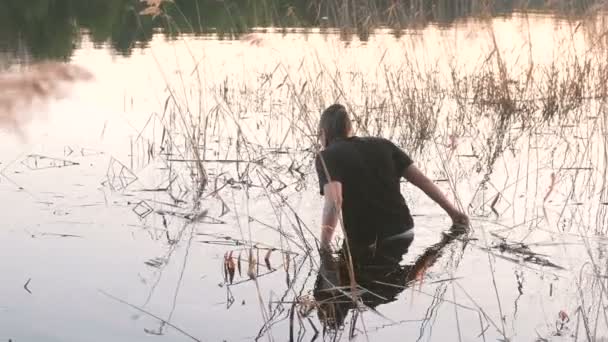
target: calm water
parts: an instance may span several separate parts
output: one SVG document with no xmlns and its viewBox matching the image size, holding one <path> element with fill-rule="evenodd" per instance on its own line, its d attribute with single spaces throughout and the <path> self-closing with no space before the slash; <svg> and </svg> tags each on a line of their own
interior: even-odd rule
<svg viewBox="0 0 608 342">
<path fill-rule="evenodd" d="M 451 82 L 454 69 L 465 75 L 475 72 L 495 48 L 490 39 L 493 31 L 501 55 L 515 75 L 533 62 L 538 70 L 568 56 L 606 52 L 589 32 L 603 21 L 567 22 L 548 15 L 498 17 L 489 23 L 463 20 L 448 26 L 472 11 L 456 12 L 415 30 L 378 30 L 372 35 L 349 36 L 332 29 L 300 28 L 289 34 L 280 29 L 269 29 L 223 39 L 231 27 L 228 20 L 238 20 L 240 27 L 266 26 L 277 21 L 271 14 L 290 6 L 276 1 L 255 17 L 253 8 L 240 9 L 240 15 L 226 16 L 235 4 L 210 2 L 194 11 L 195 2 L 179 2 L 195 30 L 182 34 L 161 32 L 150 18 L 138 19 L 130 2 L 65 1 L 54 7 L 43 1 L 28 3 L 4 1 L 0 13 L 0 64 L 12 69 L 40 58 L 66 59 L 93 72 L 96 80 L 76 86 L 68 99 L 23 108 L 20 133 L 0 127 L 0 206 L 2 213 L 0 264 L 0 341 L 216 341 L 349 339 L 383 341 L 491 341 L 506 337 L 514 341 L 596 339 L 608 336 L 608 323 L 604 316 L 605 272 L 591 265 L 606 265 L 606 114 L 600 101 L 590 101 L 567 117 L 529 130 L 518 120 L 499 127 L 491 114 L 462 123 L 455 95 L 415 93 L 416 102 L 436 102 L 435 125 L 420 147 L 408 122 L 414 122 L 417 109 L 364 125 L 364 108 L 381 108 L 381 97 L 406 101 L 405 92 L 388 94 L 390 82 L 409 85 L 407 89 L 430 89 L 422 80 L 434 80 L 439 88 Z M 349 104 L 358 117 L 359 134 L 381 134 L 397 140 L 452 199 L 451 183 L 472 218 L 473 230 L 468 238 L 446 242 L 441 233 L 450 223 L 440 209 L 407 183 L 402 190 L 416 218 L 416 237 L 403 264 L 426 265 L 415 284 L 400 283 L 388 290 L 378 285 L 389 280 L 377 275 L 367 288 L 378 296 L 357 314 L 350 310 L 338 332 L 325 330 L 313 297 L 320 263 L 314 248 L 322 205 L 312 164 L 315 120 L 323 107 L 335 100 Z M 189 134 L 202 126 L 206 138 L 196 142 L 210 182 L 200 194 Z M 306 6 L 295 7 L 300 27 L 324 25 Z M 223 269 L 227 255 L 241 265 L 230 282 Z M 252 269 L 246 263 L 251 249 L 257 261 Z M 329 23 L 338 21 L 327 6 Z M 191 13 L 203 13 L 200 26 Z M 407 74 L 413 64 L 419 75 Z M 250 280 L 247 271 L 255 273 L 257 281 Z M 182 18 L 170 11 L 183 28 Z"/>
</svg>

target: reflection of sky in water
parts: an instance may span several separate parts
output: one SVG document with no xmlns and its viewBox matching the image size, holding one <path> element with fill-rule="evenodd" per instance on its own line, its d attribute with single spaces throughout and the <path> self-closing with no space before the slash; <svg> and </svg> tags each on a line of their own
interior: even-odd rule
<svg viewBox="0 0 608 342">
<path fill-rule="evenodd" d="M 1 130 L 0 167 L 6 177 L 0 178 L 0 204 L 3 220 L 0 272 L 4 280 L 0 285 L 0 339 L 64 341 L 140 341 L 152 339 L 143 329 L 157 329 L 157 321 L 99 294 L 100 289 L 141 307 L 151 291 L 155 291 L 144 308 L 167 319 L 176 296 L 172 323 L 203 340 L 249 340 L 263 326 L 256 291 L 252 282 L 232 289 L 236 303 L 227 311 L 220 264 L 229 247 L 196 243 L 204 238 L 194 237 L 191 248 L 186 248 L 191 227 L 187 227 L 157 286 L 158 271 L 143 263 L 170 252 L 160 216 L 154 214 L 141 221 L 131 209 L 141 200 L 168 202 L 164 194 L 133 192 L 137 189 L 153 188 L 163 181 L 162 162 L 134 162 L 133 170 L 140 178 L 123 196 L 102 186 L 111 156 L 130 167 L 132 142 L 146 124 L 151 113 L 161 113 L 167 93 L 166 82 L 188 96 L 196 95 L 198 83 L 191 73 L 197 65 L 204 87 L 203 113 L 221 102 L 219 90 L 226 80 L 231 91 L 255 90 L 264 74 L 272 73 L 278 67 L 283 75 L 305 79 L 320 72 L 363 73 L 373 82 L 380 79 L 384 68 L 397 68 L 408 60 L 419 64 L 420 71 L 447 67 L 451 62 L 471 71 L 492 49 L 487 33 L 478 22 L 443 30 L 431 27 L 396 40 L 392 35 L 377 34 L 364 44 L 355 40 L 347 46 L 333 35 L 260 35 L 260 44 L 188 38 L 169 43 L 158 35 L 146 50 L 137 50 L 128 58 L 114 56 L 85 42 L 72 58 L 73 62 L 93 70 L 97 80 L 77 87 L 71 99 L 52 104 L 46 109 L 31 108 L 38 118 L 26 127 L 26 141 Z M 548 332 L 559 309 L 576 307 L 577 299 L 568 273 L 532 270 L 497 257 L 495 270 L 509 336 L 523 337 L 535 336 L 534 330 Z M 505 215 L 499 219 L 482 218 L 476 234 L 482 240 L 482 231 L 516 224 L 521 216 L 540 217 L 540 206 L 531 189 L 543 195 L 552 169 L 545 165 L 553 147 L 563 153 L 564 142 L 557 137 L 530 143 L 541 146 L 540 152 L 527 150 L 524 141 L 517 144 L 519 155 L 507 155 L 493 175 L 491 186 L 508 189 L 498 207 Z M 293 215 L 283 208 L 278 219 L 263 190 L 252 190 L 247 203 L 241 190 L 227 188 L 221 193 L 231 210 L 223 219 L 227 225 L 198 224 L 195 231 L 220 233 L 247 238 L 250 225 L 255 240 L 273 244 L 281 240 L 276 232 L 256 222 L 247 222 L 245 214 L 274 226 L 294 224 Z M 481 307 L 499 323 L 496 296 L 492 287 L 487 259 L 481 242 L 472 242 L 454 276 Z M 571 48 L 555 37 L 567 37 L 572 25 L 557 26 L 553 18 L 530 17 L 533 61 L 542 65 Z M 405 195 L 417 215 L 417 236 L 408 260 L 435 241 L 448 222 L 441 211 L 408 187 Z M 495 19 L 492 25 L 505 60 L 512 65 L 527 65 L 527 21 Z M 421 319 L 433 298 L 406 288 L 397 301 L 378 308 L 382 314 L 394 321 Z M 313 173 L 304 192 L 289 188 L 289 203 L 311 230 L 316 233 L 320 205 Z M 550 224 L 542 221 L 526 241 L 581 242 L 571 236 L 551 234 L 568 193 L 556 191 L 550 210 Z M 405 323 L 373 331 L 391 322 L 370 314 L 365 318 L 374 340 L 390 340 L 398 336 L 418 336 L 420 323 Z M 255 128 L 255 109 L 246 108 L 252 118 L 239 120 L 250 140 L 264 142 L 269 131 L 281 138 L 289 128 L 289 112 L 271 124 L 272 131 Z M 457 330 L 453 305 L 443 304 L 438 312 L 432 340 L 453 340 Z M 578 244 L 566 248 L 536 247 L 539 251 L 550 254 L 554 262 L 576 270 L 586 257 Z M 261 293 L 267 305 L 285 291 L 284 274 L 280 271 L 260 280 Z M 21 163 L 31 153 L 80 163 L 74 166 L 34 170 Z M 460 324 L 468 329 L 462 334 L 470 339 L 480 333 L 478 313 L 460 309 Z M 465 180 L 458 184 L 464 202 L 473 201 L 473 193 L 482 175 L 464 172 Z M 427 275 L 433 280 L 448 278 L 445 271 L 457 252 L 453 251 Z M 430 155 L 420 156 L 420 161 L 434 178 L 442 178 L 440 163 Z M 174 239 L 184 225 L 183 220 L 169 216 L 169 234 Z M 515 272 L 525 272 L 524 297 L 514 304 L 518 295 Z M 528 156 L 542 160 L 538 171 L 517 165 Z M 358 102 L 361 88 L 346 82 L 349 99 Z M 283 340 L 287 326 L 284 321 L 273 328 L 274 339 Z M 532 220 L 513 231 L 515 241 L 536 223 Z M 232 166 L 210 164 L 214 173 L 233 172 Z M 221 209 L 217 201 L 208 200 L 211 215 L 217 217 Z M 234 135 L 234 123 L 227 119 L 222 137 Z M 573 43 L 580 52 L 585 45 L 584 35 L 578 33 Z M 170 328 L 165 340 L 188 340 Z M 528 188 L 508 185 L 529 175 Z M 435 284 L 421 287 L 428 293 L 446 290 Z M 276 102 L 278 111 L 288 112 L 281 99 L 269 99 Z M 601 153 L 601 140 L 595 137 L 593 153 Z M 146 129 L 143 135 L 157 138 L 162 133 Z M 455 169 L 470 166 L 466 160 L 452 165 Z M 473 306 L 458 289 L 458 300 Z M 31 295 L 22 288 L 29 278 Z M 493 328 L 488 329 L 488 337 L 499 337 Z M 564 186 L 573 173 L 563 173 Z M 81 236 L 60 238 L 49 233 Z M 477 144 L 464 136 L 462 144 Z M 133 156 L 141 153 L 136 142 Z M 182 280 L 179 273 L 187 259 Z M 211 147 L 220 152 L 225 144 Z"/>
</svg>

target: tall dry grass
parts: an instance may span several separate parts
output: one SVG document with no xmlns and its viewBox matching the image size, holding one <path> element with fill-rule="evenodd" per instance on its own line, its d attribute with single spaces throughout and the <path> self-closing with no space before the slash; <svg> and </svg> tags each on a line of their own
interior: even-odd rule
<svg viewBox="0 0 608 342">
<path fill-rule="evenodd" d="M 245 218 L 241 228 L 241 241 L 249 247 L 249 266 L 255 264 L 249 205 L 252 201 L 264 202 L 277 216 L 278 227 L 272 227 L 281 238 L 280 250 L 310 256 L 317 247 L 316 234 L 290 205 L 290 195 L 304 190 L 310 184 L 312 156 L 317 152 L 317 120 L 321 110 L 336 101 L 345 104 L 353 116 L 358 134 L 379 135 L 393 139 L 418 158 L 441 160 L 437 178 L 447 178 L 455 195 L 458 182 L 471 183 L 475 192 L 471 197 L 458 199 L 474 216 L 482 217 L 514 188 L 525 187 L 525 194 L 543 203 L 560 194 L 566 194 L 562 210 L 551 228 L 575 231 L 583 236 L 591 230 L 594 234 L 606 235 L 607 206 L 599 205 L 572 208 L 566 204 L 574 198 L 607 201 L 606 175 L 608 155 L 607 143 L 608 61 L 601 47 L 577 56 L 557 56 L 551 63 L 539 65 L 532 60 L 525 67 L 511 65 L 501 54 L 494 33 L 490 30 L 492 50 L 479 59 L 484 61 L 471 70 L 421 68 L 413 56 L 404 53 L 401 66 L 380 62 L 378 74 L 371 75 L 363 70 L 343 70 L 341 66 L 304 60 L 298 71 L 278 64 L 271 73 L 252 82 L 241 80 L 207 80 L 197 67 L 188 78 L 180 73 L 177 81 L 165 75 L 168 94 L 161 113 L 156 117 L 162 126 L 162 139 L 149 145 L 147 151 L 162 158 L 167 167 L 170 181 L 166 191 L 178 206 L 187 201 L 189 213 L 182 216 L 187 222 L 171 244 L 176 247 L 182 236 L 193 238 L 191 223 L 208 216 L 202 208 L 215 205 L 221 206 L 220 217 L 230 210 Z M 65 96 L 70 85 L 93 78 L 89 72 L 77 66 L 55 63 L 45 63 L 0 76 L 0 126 L 19 132 L 30 118 L 23 109 Z M 596 336 L 593 326 L 602 319 L 602 298 L 608 298 L 603 278 L 605 270 L 597 259 L 593 244 L 588 244 L 589 262 L 583 266 L 577 283 L 579 312 L 584 322 L 584 334 L 590 341 Z M 271 309 L 258 282 L 259 271 L 251 266 L 247 274 L 256 284 L 261 313 L 265 321 L 260 333 L 272 339 L 271 326 L 282 317 L 279 306 Z M 373 17 L 383 15 L 336 7 L 345 25 L 374 25 Z M 529 149 L 566 152 L 561 156 L 556 153 L 543 165 L 516 156 L 523 153 L 522 146 Z M 264 118 L 257 123 L 268 133 L 264 140 L 248 132 L 245 118 L 252 115 Z M 537 188 L 545 166 L 553 172 L 549 191 L 532 189 L 527 180 Z M 142 14 L 163 16 L 162 1 L 147 0 L 149 7 Z M 508 339 L 502 312 L 492 325 L 504 338 Z M 508 159 L 524 166 L 526 170 L 512 178 L 513 165 L 504 165 Z M 607 30 L 593 32 L 593 40 L 603 45 Z M 304 291 L 289 283 L 286 294 L 296 297 Z M 446 282 L 429 315 L 444 301 Z M 595 231 L 582 219 L 591 212 L 595 217 Z M 359 313 L 366 311 L 353 290 L 352 298 Z M 499 308 L 501 304 L 501 293 L 492 277 Z M 264 37 L 244 37 L 257 46 Z M 210 147 L 213 143 L 224 154 L 212 155 Z M 476 193 L 489 193 L 493 199 L 478 198 Z M 500 184 L 503 173 L 511 176 L 508 183 Z M 476 305 L 484 318 L 491 320 L 480 304 Z M 589 165 L 596 166 L 599 173 L 586 172 Z M 234 192 L 243 194 L 244 200 L 237 203 Z M 198 55 L 189 49 L 194 64 L 198 63 Z M 495 262 L 488 253 L 490 268 L 495 271 Z M 552 133 L 552 139 L 537 139 L 548 132 Z M 456 265 L 461 261 L 459 256 L 450 261 Z M 310 268 L 319 267 L 310 257 Z M 525 212 L 524 222 L 533 221 Z M 159 64 L 159 71 L 164 72 L 166 66 Z M 396 6 L 390 13 L 401 13 Z M 188 191 L 192 197 L 179 196 Z M 169 26 L 172 18 L 164 17 Z M 230 165 L 218 169 L 217 164 Z"/>
<path fill-rule="evenodd" d="M 589 33 L 599 45 L 581 54 L 557 55 L 551 62 L 540 64 L 531 59 L 524 65 L 516 65 L 504 57 L 492 28 L 488 25 L 490 51 L 480 57 L 475 68 L 464 70 L 452 65 L 447 68 L 421 68 L 414 57 L 404 52 L 402 65 L 378 63 L 380 72 L 372 74 L 363 70 L 343 70 L 341 66 L 304 60 L 297 70 L 278 64 L 271 73 L 252 81 L 236 79 L 204 80 L 197 67 L 188 79 L 166 80 L 168 92 L 161 116 L 165 152 L 170 151 L 167 163 L 176 173 L 184 171 L 191 182 L 194 209 L 216 203 L 248 218 L 250 202 L 264 200 L 282 223 L 276 230 L 281 238 L 280 249 L 309 256 L 317 244 L 315 230 L 307 227 L 290 205 L 289 196 L 310 185 L 311 161 L 317 150 L 317 120 L 322 109 L 336 101 L 345 104 L 353 116 L 358 134 L 379 135 L 393 139 L 419 159 L 438 164 L 436 176 L 450 183 L 450 193 L 457 197 L 462 183 L 470 187 L 471 195 L 457 200 L 472 216 L 482 219 L 503 214 L 498 210 L 502 202 L 514 211 L 524 208 L 517 218 L 532 231 L 534 222 L 545 219 L 547 228 L 556 232 L 576 232 L 583 240 L 588 233 L 606 235 L 606 175 L 608 156 L 606 141 L 608 63 L 603 47 L 606 29 Z M 593 245 L 586 246 L 590 261 L 581 268 L 577 300 L 578 312 L 584 324 L 580 335 L 592 340 L 596 333 L 592 326 L 602 319 L 602 298 L 608 298 L 602 279 L 603 268 L 597 260 Z M 503 318 L 503 294 L 493 272 L 497 271 L 495 258 L 488 252 L 487 257 L 500 318 L 493 317 L 465 291 L 466 297 L 472 301 L 486 321 L 481 325 L 491 325 L 507 341 L 509 322 Z M 264 325 L 259 336 L 270 336 L 277 308 L 268 312 L 254 271 L 249 276 L 256 284 Z M 245 118 L 252 116 L 260 118 L 256 124 L 268 133 L 264 140 L 249 132 Z M 539 217 L 538 211 L 559 195 L 561 202 L 555 212 Z M 441 288 L 430 310 L 428 323 L 443 301 L 447 285 Z M 253 246 L 253 233 L 248 221 L 240 228 L 243 240 Z M 475 226 L 486 251 L 492 247 L 484 229 Z M 235 185 L 243 195 L 242 203 L 225 198 L 234 194 Z M 212 159 L 209 147 L 212 143 L 225 155 Z M 353 290 L 352 298 L 359 313 L 366 311 Z M 575 198 L 579 201 L 599 201 L 583 206 L 569 206 Z M 157 6 L 149 14 L 163 16 L 162 9 Z M 595 227 L 586 220 L 587 215 L 595 218 Z M 519 191 L 524 191 L 526 199 L 515 198 Z M 550 180 L 548 190 L 541 185 L 545 179 Z M 292 284 L 285 293 L 296 294 Z M 462 255 L 451 261 L 458 266 Z M 190 50 L 192 61 L 197 61 L 196 54 Z M 218 169 L 217 163 L 231 166 Z M 311 268 L 319 266 L 311 260 Z M 452 294 L 456 303 L 456 290 Z"/>
</svg>

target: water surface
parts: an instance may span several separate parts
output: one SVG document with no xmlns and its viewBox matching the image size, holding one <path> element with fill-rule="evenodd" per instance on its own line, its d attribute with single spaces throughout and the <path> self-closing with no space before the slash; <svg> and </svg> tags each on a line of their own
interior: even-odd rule
<svg viewBox="0 0 608 342">
<path fill-rule="evenodd" d="M 333 339 L 405 340 L 521 340 L 573 338 L 596 340 L 607 334 L 603 300 L 605 271 L 592 266 L 605 264 L 606 158 L 606 117 L 602 98 L 588 98 L 553 120 L 527 122 L 517 115 L 507 117 L 500 107 L 447 91 L 466 76 L 482 77 L 488 60 L 495 64 L 497 50 L 512 76 L 524 76 L 532 60 L 540 95 L 552 63 L 568 66 L 575 57 L 591 59 L 606 53 L 592 30 L 601 27 L 601 20 L 568 21 L 549 15 L 499 17 L 489 21 L 464 21 L 445 27 L 434 24 L 396 36 L 392 29 L 379 29 L 365 39 L 310 27 L 285 35 L 281 29 L 256 30 L 239 39 L 222 40 L 218 31 L 202 36 L 161 32 L 106 23 L 110 35 L 83 23 L 84 12 L 97 7 L 71 4 L 78 24 L 46 46 L 24 35 L 17 42 L 5 39 L 6 65 L 13 69 L 41 58 L 67 59 L 94 72 L 96 80 L 76 86 L 71 97 L 42 106 L 24 106 L 21 135 L 5 127 L 0 132 L 0 204 L 3 214 L 0 298 L 0 340 L 25 341 L 182 341 L 314 340 Z M 441 246 L 441 254 L 413 284 L 403 284 L 394 301 L 350 312 L 340 330 L 324 329 L 313 294 L 320 264 L 315 245 L 322 203 L 312 165 L 318 113 L 333 101 L 346 102 L 355 115 L 358 134 L 381 135 L 395 139 L 451 198 L 460 201 L 472 218 L 472 233 Z M 419 191 L 404 182 L 402 190 L 416 218 L 416 237 L 403 263 L 411 264 L 442 238 L 450 220 Z M 230 282 L 224 270 L 226 257 L 242 264 Z M 256 258 L 255 282 L 247 275 L 250 250 Z M 516 103 L 534 103 L 542 109 L 543 99 L 517 98 Z M 203 184 L 196 159 L 202 159 L 208 182 Z M 29 23 L 18 28 L 40 32 L 40 27 Z M 121 19 L 129 15 L 109 5 Z"/>
</svg>

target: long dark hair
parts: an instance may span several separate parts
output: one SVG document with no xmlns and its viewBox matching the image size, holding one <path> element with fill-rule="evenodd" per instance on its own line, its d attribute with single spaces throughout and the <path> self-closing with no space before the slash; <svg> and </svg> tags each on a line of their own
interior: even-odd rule
<svg viewBox="0 0 608 342">
<path fill-rule="evenodd" d="M 323 142 L 324 145 L 328 145 L 335 140 L 339 138 L 346 138 L 352 127 L 350 119 L 346 109 L 342 104 L 333 104 L 323 111 L 319 124 L 319 131 L 324 134 L 326 141 Z"/>
</svg>

